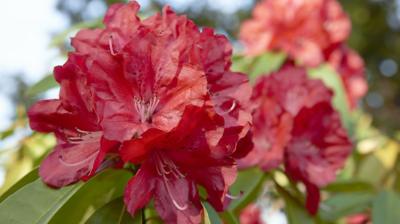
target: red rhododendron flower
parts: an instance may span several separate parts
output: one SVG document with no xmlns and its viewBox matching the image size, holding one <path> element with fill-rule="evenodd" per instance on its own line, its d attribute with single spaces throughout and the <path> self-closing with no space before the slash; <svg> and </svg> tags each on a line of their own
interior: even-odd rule
<svg viewBox="0 0 400 224">
<path fill-rule="evenodd" d="M 312 80 L 308 78 L 304 69 L 286 65 L 278 72 L 260 78 L 254 88 L 252 100 L 255 106 L 253 114 L 253 135 L 254 149 L 243 159 L 238 163 L 243 167 L 258 165 L 265 170 L 277 167 L 284 161 L 287 174 L 295 180 L 303 182 L 307 189 L 307 207 L 311 213 L 315 213 L 319 203 L 319 188 L 334 180 L 336 171 L 342 167 L 351 149 L 351 144 L 341 124 L 339 114 L 331 107 L 332 92 L 319 80 Z"/>
<path fill-rule="evenodd" d="M 56 67 L 54 71 L 56 80 L 60 83 L 61 88 L 60 99 L 48 100 L 40 101 L 31 107 L 28 113 L 30 120 L 30 125 L 33 130 L 44 132 L 54 132 L 57 138 L 57 145 L 55 148 L 42 163 L 39 170 L 40 175 L 44 182 L 54 187 L 61 187 L 67 185 L 94 174 L 101 164 L 107 152 L 115 148 L 115 143 L 103 138 L 103 131 L 98 122 L 99 115 L 96 110 L 93 95 L 93 91 L 87 87 L 87 80 L 84 72 L 77 65 L 84 62 L 84 57 L 75 55 L 71 55 L 64 66 Z"/>
<path fill-rule="evenodd" d="M 261 212 L 260 208 L 256 205 L 254 204 L 250 204 L 244 209 L 242 211 L 240 215 L 240 223 L 243 224 L 267 224 L 261 220 Z"/>
<path fill-rule="evenodd" d="M 264 170 L 269 170 L 277 167 L 282 163 L 284 155 L 284 150 L 291 138 L 294 118 L 303 107 L 311 107 L 319 102 L 330 101 L 332 94 L 319 80 L 309 80 L 304 69 L 286 65 L 279 71 L 268 76 L 260 77 L 254 87 L 253 94 L 251 100 L 253 107 L 253 136 L 254 148 L 239 164 L 244 167 L 258 165 Z"/>
<path fill-rule="evenodd" d="M 106 29 L 84 30 L 79 32 L 72 42 L 77 52 L 88 56 L 87 63 L 92 67 L 88 72 L 89 79 L 99 99 L 98 107 L 103 108 L 104 112 L 100 120 L 107 138 L 118 141 L 127 140 L 139 135 L 150 128 L 155 128 L 165 131 L 173 129 L 179 122 L 185 107 L 189 105 L 201 106 L 209 102 L 215 106 L 218 113 L 223 114 L 226 119 L 226 126 L 247 125 L 252 117 L 243 110 L 243 103 L 247 102 L 251 92 L 251 88 L 245 75 L 229 71 L 232 50 L 228 41 L 223 35 L 215 35 L 212 30 L 207 28 L 200 32 L 194 23 L 183 16 L 177 16 L 169 7 L 165 7 L 162 15 L 158 14 L 142 21 L 136 15 L 140 6 L 135 2 L 127 4 L 116 4 L 110 8 L 104 20 Z"/>
<path fill-rule="evenodd" d="M 340 75 L 343 81 L 350 107 L 354 109 L 357 105 L 357 102 L 367 93 L 368 87 L 367 82 L 365 76 L 365 69 L 363 59 L 354 51 L 350 49 L 346 46 L 342 46 L 337 48 L 326 54 L 329 62 L 336 70 Z"/>
<path fill-rule="evenodd" d="M 134 1 L 127 4 L 116 4 L 111 6 L 104 19 L 105 29 L 81 30 L 71 42 L 76 51 L 69 54 L 69 60 L 64 66 L 56 68 L 56 76 L 62 74 L 66 81 L 61 83 L 61 100 L 54 100 L 62 106 L 62 110 L 55 106 L 50 110 L 42 107 L 41 102 L 31 110 L 31 127 L 39 131 L 57 132 L 74 131 L 72 138 L 65 138 L 76 145 L 76 153 L 70 156 L 74 164 L 89 166 L 90 174 L 97 168 L 107 152 L 122 144 L 117 151 L 124 161 L 140 166 L 138 173 L 127 185 L 125 199 L 129 212 L 133 214 L 153 197 L 160 216 L 168 223 L 200 223 L 201 208 L 196 186 L 201 185 L 207 190 L 209 202 L 218 210 L 222 210 L 228 189 L 235 179 L 236 174 L 235 159 L 244 156 L 252 147 L 250 128 L 251 114 L 247 109 L 252 90 L 245 74 L 230 72 L 232 49 L 226 37 L 214 34 L 213 30 L 206 28 L 200 31 L 195 24 L 184 16 L 177 16 L 169 7 L 165 7 L 162 14 L 157 14 L 142 21 L 136 16 L 140 6 Z M 66 175 L 82 176 L 88 175 L 85 168 L 79 171 L 65 169 Z M 100 155 L 92 163 L 92 146 L 88 143 L 98 146 L 95 152 Z M 57 154 L 49 157 L 49 163 L 58 162 Z M 42 164 L 44 172 L 52 173 L 48 166 Z M 61 118 L 50 119 L 56 112 Z M 68 147 L 64 153 L 72 154 Z M 69 120 L 63 124 L 67 115 Z"/>
<path fill-rule="evenodd" d="M 349 35 L 351 29 L 351 25 L 349 19 L 343 11 L 339 3 L 335 0 L 264 0 L 255 7 L 252 19 L 244 23 L 241 29 L 240 37 L 244 43 L 249 54 L 259 54 L 269 50 L 281 50 L 287 53 L 291 58 L 309 66 L 315 66 L 324 61 L 324 50 L 333 46 L 346 40 Z"/>
</svg>

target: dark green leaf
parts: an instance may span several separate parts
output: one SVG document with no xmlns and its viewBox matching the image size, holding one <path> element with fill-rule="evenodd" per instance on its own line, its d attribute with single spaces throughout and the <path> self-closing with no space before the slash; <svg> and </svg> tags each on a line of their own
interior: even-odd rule
<svg viewBox="0 0 400 224">
<path fill-rule="evenodd" d="M 234 195 L 242 195 L 239 198 L 232 201 L 228 209 L 232 211 L 235 210 L 239 210 L 244 208 L 249 203 L 255 199 L 258 195 L 265 177 L 264 173 L 260 170 L 256 168 L 249 169 L 239 172 L 237 179 L 230 189 L 230 193 Z"/>
<path fill-rule="evenodd" d="M 129 179 L 133 175 L 129 172 L 124 170 L 118 170 L 110 169 L 105 171 L 92 178 L 63 205 L 51 220 L 50 223 L 58 224 L 59 223 L 82 223 L 92 215 L 94 211 L 112 200 L 121 196 Z"/>
<path fill-rule="evenodd" d="M 25 91 L 26 96 L 32 97 L 44 92 L 50 89 L 58 86 L 58 84 L 55 80 L 52 74 L 50 75 L 48 75 L 38 82 L 29 88 L 28 88 L 26 92 Z"/>
<path fill-rule="evenodd" d="M 16 183 L 13 185 L 0 196 L 0 203 L 3 201 L 9 196 L 24 186 L 32 182 L 38 178 L 38 167 L 27 174 Z"/>
<path fill-rule="evenodd" d="M 57 190 L 52 189 L 44 185 L 40 179 L 38 179 L 33 182 L 26 185 L 4 200 L 0 205 L 0 223 L 25 224 L 47 224 L 49 221 L 65 202 L 77 191 L 84 185 L 80 183 Z"/>
<path fill-rule="evenodd" d="M 334 221 L 338 219 L 349 215 L 358 213 L 363 211 L 370 206 L 370 204 L 375 194 L 368 192 L 352 192 L 350 193 L 343 193 L 337 194 L 324 201 L 320 207 L 320 215 L 323 220 L 328 221 Z"/>
<path fill-rule="evenodd" d="M 400 198 L 398 194 L 394 192 L 388 191 L 383 191 L 374 199 L 372 209 L 372 223 L 381 224 L 379 223 L 386 224 L 398 224 L 400 220 Z"/>
<path fill-rule="evenodd" d="M 120 197 L 121 198 L 117 198 L 103 206 L 103 207 L 99 209 L 90 217 L 86 223 L 89 224 L 141 224 L 142 222 L 142 215 L 140 211 L 139 210 L 135 217 L 136 218 L 132 218 L 130 214 L 127 212 L 122 198 Z"/>
</svg>

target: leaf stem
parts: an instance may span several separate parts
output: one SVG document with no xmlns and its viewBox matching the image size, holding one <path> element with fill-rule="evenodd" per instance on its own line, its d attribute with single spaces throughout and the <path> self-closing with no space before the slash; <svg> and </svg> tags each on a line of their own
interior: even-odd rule
<svg viewBox="0 0 400 224">
<path fill-rule="evenodd" d="M 141 211 L 142 220 L 142 224 L 146 224 L 145 209 L 146 208 L 142 208 Z"/>
</svg>

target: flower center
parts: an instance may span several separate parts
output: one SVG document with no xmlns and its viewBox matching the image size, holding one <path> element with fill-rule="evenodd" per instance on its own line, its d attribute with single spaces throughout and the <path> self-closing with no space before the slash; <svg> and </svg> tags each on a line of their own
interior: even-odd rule
<svg viewBox="0 0 400 224">
<path fill-rule="evenodd" d="M 172 193 L 169 184 L 173 184 L 169 178 L 167 177 L 171 175 L 176 179 L 185 178 L 185 175 L 180 172 L 180 171 L 173 161 L 159 153 L 160 152 L 155 152 L 154 155 L 155 164 L 156 170 L 159 176 L 163 177 L 163 181 L 169 196 L 171 199 L 174 205 L 177 209 L 182 211 L 188 208 L 188 204 L 180 205 L 174 197 Z"/>
<path fill-rule="evenodd" d="M 146 123 L 151 123 L 151 118 L 155 111 L 160 101 L 158 97 L 154 96 L 149 99 L 151 100 L 146 100 L 140 99 L 137 97 L 134 98 L 134 106 L 139 115 L 141 123 L 142 122 L 143 123 L 148 122 Z"/>
</svg>

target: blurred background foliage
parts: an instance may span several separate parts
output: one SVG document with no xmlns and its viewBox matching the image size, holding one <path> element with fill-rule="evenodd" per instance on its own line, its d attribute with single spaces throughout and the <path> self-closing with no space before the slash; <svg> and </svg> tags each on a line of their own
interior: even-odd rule
<svg viewBox="0 0 400 224">
<path fill-rule="evenodd" d="M 400 199 L 396 192 L 400 192 L 400 110 L 400 0 L 341 0 L 342 5 L 351 18 L 354 27 L 348 44 L 361 54 L 366 63 L 369 86 L 369 92 L 360 105 L 362 110 L 351 112 L 352 137 L 356 144 L 356 149 L 344 169 L 338 176 L 338 180 L 324 189 L 324 199 L 319 216 L 313 220 L 302 207 L 304 196 L 298 196 L 298 191 L 302 191 L 301 186 L 295 186 L 279 171 L 271 173 L 266 176 L 261 174 L 256 170 L 250 170 L 240 176 L 231 193 L 238 194 L 245 188 L 250 192 L 239 201 L 233 203 L 228 212 L 221 215 L 224 220 L 231 220 L 233 213 L 239 213 L 248 202 L 256 199 L 260 202 L 270 204 L 280 209 L 284 200 L 286 213 L 290 223 L 300 223 L 292 220 L 299 220 L 303 223 L 344 223 L 344 217 L 352 214 L 363 213 L 376 218 L 373 223 L 392 223 L 390 219 L 398 221 L 396 214 L 386 214 L 386 209 L 395 211 L 400 208 Z M 39 98 L 46 97 L 47 91 L 57 86 L 51 74 L 44 75 L 44 79 L 33 85 L 27 84 L 22 75 L 16 75 L 11 82 L 0 81 L 0 88 L 5 90 L 5 85 L 13 85 L 13 89 L 7 92 L 13 103 L 15 115 L 11 127 L 0 131 L 0 165 L 6 169 L 6 178 L 0 190 L 0 201 L 19 189 L 18 184 L 10 187 L 37 166 L 42 158 L 55 143 L 53 136 L 33 133 L 29 130 L 26 115 L 26 108 Z M 236 1 L 188 0 L 148 0 L 142 7 L 141 16 L 145 17 L 159 11 L 164 4 L 169 4 L 180 13 L 185 13 L 199 25 L 213 27 L 220 33 L 226 34 L 233 41 L 236 52 L 240 52 L 242 48 L 237 38 L 241 22 L 250 16 L 252 8 L 257 1 L 253 0 L 243 0 L 240 4 Z M 51 48 L 57 49 L 61 57 L 66 57 L 67 52 L 71 50 L 69 39 L 79 29 L 101 26 L 101 19 L 108 5 L 121 1 L 115 0 L 74 0 L 70 1 L 58 0 L 56 8 L 59 12 L 65 15 L 69 28 L 64 31 L 52 34 Z M 249 67 L 241 56 L 235 56 L 235 70 L 251 70 L 249 76 L 254 77 L 260 73 L 278 68 L 284 56 L 271 54 L 251 60 L 258 62 Z M 97 223 L 97 219 L 103 220 L 102 214 L 116 210 L 120 211 L 121 199 L 116 194 L 109 194 L 107 201 L 97 202 L 87 214 L 83 211 L 78 216 L 82 217 L 90 215 L 89 223 Z M 205 204 L 210 219 L 219 219 L 215 212 Z M 38 177 L 27 175 L 19 182 L 30 183 Z M 95 183 L 110 174 L 105 173 L 91 181 Z M 121 173 L 111 178 L 121 177 L 127 178 L 126 173 Z M 76 191 L 85 193 L 85 188 L 78 186 Z M 93 208 L 101 208 L 101 212 L 94 212 Z M 264 178 L 268 178 L 266 185 L 262 184 Z M 88 197 L 86 201 L 97 196 L 95 194 Z M 237 6 L 225 7 L 227 4 L 236 4 Z M 113 192 L 121 192 L 120 188 Z M 151 214 L 151 210 L 145 212 Z"/>
</svg>

